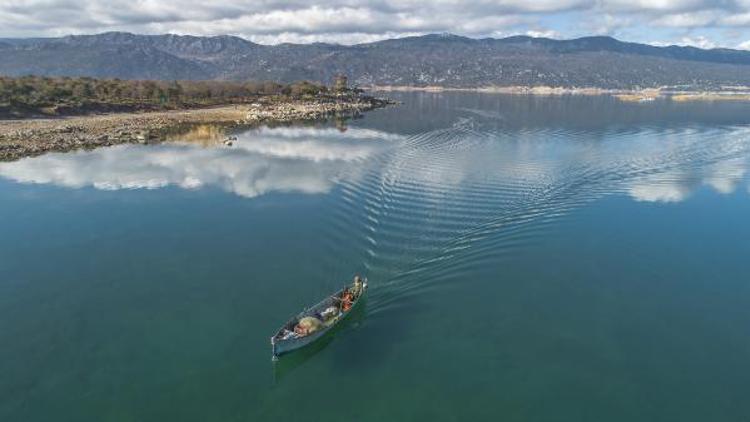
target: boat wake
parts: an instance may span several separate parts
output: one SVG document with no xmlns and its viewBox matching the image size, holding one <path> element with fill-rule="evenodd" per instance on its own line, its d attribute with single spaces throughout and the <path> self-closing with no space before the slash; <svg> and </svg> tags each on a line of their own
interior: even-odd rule
<svg viewBox="0 0 750 422">
<path fill-rule="evenodd" d="M 358 177 L 342 177 L 339 187 L 344 200 L 333 215 L 334 232 L 356 237 L 364 272 L 374 281 L 369 314 L 375 314 L 406 303 L 411 294 L 445 286 L 441 281 L 456 278 L 482 261 L 506 258 L 546 235 L 549 224 L 590 202 L 610 194 L 626 194 L 639 201 L 670 201 L 683 199 L 698 186 L 707 185 L 723 193 L 731 192 L 744 176 L 750 150 L 750 129 L 746 127 L 664 129 L 651 127 L 625 131 L 611 130 L 603 133 L 544 129 L 509 132 L 482 130 L 481 124 L 471 119 L 460 119 L 452 127 L 418 134 L 408 138 L 369 160 L 365 174 Z"/>
</svg>

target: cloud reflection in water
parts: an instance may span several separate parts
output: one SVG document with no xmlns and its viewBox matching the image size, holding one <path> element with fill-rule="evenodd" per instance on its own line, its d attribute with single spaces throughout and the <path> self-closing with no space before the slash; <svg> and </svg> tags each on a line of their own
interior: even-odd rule
<svg viewBox="0 0 750 422">
<path fill-rule="evenodd" d="M 465 185 L 493 186 L 504 194 L 533 195 L 533 189 L 551 190 L 588 183 L 599 190 L 624 192 L 636 201 L 669 203 L 682 202 L 699 188 L 707 186 L 722 194 L 731 194 L 743 181 L 747 172 L 747 130 L 694 134 L 687 130 L 671 133 L 645 131 L 631 136 L 625 149 L 616 136 L 605 142 L 571 142 L 567 134 L 542 142 L 517 136 L 505 138 L 459 125 L 409 138 L 405 136 L 372 129 L 352 128 L 343 132 L 334 128 L 263 128 L 242 134 L 231 148 L 222 146 L 223 132 L 201 131 L 210 134 L 211 142 L 187 136 L 181 141 L 150 146 L 126 145 L 72 153 L 54 153 L 0 165 L 0 176 L 22 183 L 52 184 L 72 188 L 92 187 L 103 190 L 150 189 L 173 186 L 189 189 L 212 186 L 243 197 L 255 197 L 271 192 L 325 193 L 341 181 L 358 182 L 375 158 L 384 185 L 406 180 L 411 184 L 454 193 L 464 191 Z M 431 199 L 439 206 L 442 196 L 430 195 Z M 615 175 L 601 180 L 590 174 Z M 380 154 L 388 149 L 394 154 Z"/>
<path fill-rule="evenodd" d="M 0 165 L 0 175 L 21 183 L 51 184 L 73 188 L 92 187 L 104 190 L 135 189 L 155 189 L 167 186 L 178 186 L 188 190 L 212 185 L 243 197 L 254 197 L 271 192 L 296 192 L 314 194 L 328 192 L 345 170 L 348 177 L 357 177 L 356 166 L 389 146 L 389 141 L 401 139 L 397 136 L 369 130 L 350 129 L 344 133 L 334 129 L 279 128 L 275 129 L 261 129 L 241 136 L 232 147 L 204 147 L 195 143 L 167 143 L 153 146 L 125 145 L 71 153 L 54 153 Z"/>
<path fill-rule="evenodd" d="M 668 171 L 635 180 L 628 189 L 629 194 L 635 201 L 672 203 L 685 201 L 694 191 L 706 185 L 718 193 L 727 195 L 733 193 L 742 182 L 746 173 L 747 160 L 743 158 L 732 158 L 691 171 Z"/>
</svg>

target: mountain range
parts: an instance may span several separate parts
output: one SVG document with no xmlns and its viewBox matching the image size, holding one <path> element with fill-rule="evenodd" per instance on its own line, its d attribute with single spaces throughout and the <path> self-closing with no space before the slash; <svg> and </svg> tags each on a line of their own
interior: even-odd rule
<svg viewBox="0 0 750 422">
<path fill-rule="evenodd" d="M 439 34 L 393 39 L 364 44 L 344 45 L 322 43 L 262 45 L 234 36 L 209 37 L 168 35 L 141 35 L 117 32 L 93 35 L 81 35 L 52 38 L 0 39 L 0 75 L 89 76 L 103 78 L 178 80 L 272 80 L 282 82 L 306 80 L 328 83 L 338 73 L 346 74 L 352 82 L 362 86 L 437 86 L 461 88 L 496 86 L 541 86 L 618 89 L 630 89 L 675 86 L 704 89 L 730 85 L 750 86 L 750 51 L 672 46 L 661 47 L 625 42 L 602 36 L 563 40 L 517 36 L 500 39 L 491 38 L 477 39 L 447 34 Z"/>
</svg>

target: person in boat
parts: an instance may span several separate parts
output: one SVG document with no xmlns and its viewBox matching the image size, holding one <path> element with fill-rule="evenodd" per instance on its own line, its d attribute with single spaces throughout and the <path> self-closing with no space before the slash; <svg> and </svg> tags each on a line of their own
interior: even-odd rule
<svg viewBox="0 0 750 422">
<path fill-rule="evenodd" d="M 364 282 L 362 278 L 357 274 L 354 278 L 352 287 L 345 288 L 342 294 L 341 299 L 341 308 L 343 312 L 349 311 L 353 305 L 354 301 L 358 299 L 364 289 Z"/>
<path fill-rule="evenodd" d="M 362 278 L 358 275 L 357 274 L 354 278 L 353 283 L 353 287 L 350 289 L 354 298 L 355 299 L 359 297 L 363 290 L 364 284 L 364 282 Z"/>
<path fill-rule="evenodd" d="M 346 312 L 352 308 L 354 297 L 350 288 L 345 288 L 341 298 L 341 311 Z"/>
</svg>

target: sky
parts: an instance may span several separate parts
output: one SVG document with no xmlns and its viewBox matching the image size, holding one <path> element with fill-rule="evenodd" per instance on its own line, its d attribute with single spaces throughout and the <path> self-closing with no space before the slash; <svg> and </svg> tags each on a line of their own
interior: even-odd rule
<svg viewBox="0 0 750 422">
<path fill-rule="evenodd" d="M 476 38 L 489 37 L 499 38 L 517 34 L 564 39 L 593 35 L 610 35 L 622 40 L 661 45 L 690 45 L 706 48 L 720 47 L 750 49 L 750 0 L 484 0 L 470 1 L 448 0 L 328 0 L 224 0 L 220 1 L 200 0 L 0 0 L 0 37 L 32 37 L 124 31 L 146 34 L 235 35 L 263 44 L 325 42 L 352 44 L 406 36 L 447 32 Z"/>
</svg>

